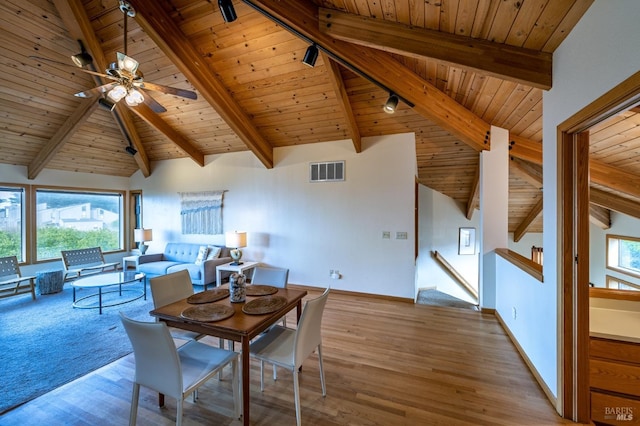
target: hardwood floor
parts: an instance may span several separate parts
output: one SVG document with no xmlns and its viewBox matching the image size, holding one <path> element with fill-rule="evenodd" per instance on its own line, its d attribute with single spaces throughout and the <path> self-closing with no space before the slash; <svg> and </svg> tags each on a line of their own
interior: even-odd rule
<svg viewBox="0 0 640 426">
<path fill-rule="evenodd" d="M 305 363 L 300 379 L 303 424 L 338 425 L 548 425 L 573 424 L 559 417 L 501 327 L 493 315 L 465 309 L 416 305 L 374 298 L 332 293 L 326 306 L 323 322 L 323 352 L 328 395 L 322 398 L 316 354 L 312 355 Z M 13 410 L 0 417 L 1 425 L 126 425 L 128 421 L 134 362 L 131 354 L 113 363 Z M 259 364 L 252 361 L 251 382 L 251 420 L 254 425 L 282 425 L 295 424 L 292 377 L 287 371 L 279 370 L 277 382 L 272 380 L 270 367 L 265 369 L 265 390 L 261 393 L 259 387 Z M 190 397 L 184 402 L 184 425 L 241 425 L 240 421 L 224 415 L 220 409 L 232 409 L 231 382 L 228 371 L 221 380 L 213 379 L 201 389 L 197 403 L 193 404 Z M 138 425 L 168 425 L 175 423 L 175 401 L 168 397 L 165 408 L 157 408 L 157 395 L 143 388 L 141 394 Z M 288 325 L 295 324 L 295 313 L 291 313 Z M 311 290 L 308 297 L 316 297 L 321 292 Z M 217 339 L 206 339 L 215 346 Z"/>
</svg>

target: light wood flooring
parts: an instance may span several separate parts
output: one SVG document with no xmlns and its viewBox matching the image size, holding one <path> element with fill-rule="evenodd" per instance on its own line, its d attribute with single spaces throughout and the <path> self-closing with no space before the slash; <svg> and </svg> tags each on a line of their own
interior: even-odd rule
<svg viewBox="0 0 640 426">
<path fill-rule="evenodd" d="M 326 306 L 322 327 L 327 396 L 322 398 L 316 354 L 305 362 L 300 381 L 303 425 L 549 425 L 574 424 L 559 417 L 494 316 L 490 314 L 464 309 L 416 305 L 376 298 L 332 293 Z M 13 410 L 0 417 L 1 425 L 126 425 L 128 421 L 134 362 L 131 354 L 113 363 Z M 288 372 L 280 370 L 277 382 L 272 380 L 269 366 L 265 371 L 265 391 L 261 393 L 259 387 L 259 364 L 252 361 L 251 382 L 251 419 L 253 425 L 294 425 L 295 421 L 292 379 Z M 184 404 L 184 425 L 240 425 L 241 421 L 225 416 L 221 410 L 232 408 L 230 376 L 228 370 L 221 380 L 213 379 L 201 389 L 197 403 L 188 398 Z M 158 408 L 156 394 L 142 388 L 138 420 L 138 425 L 169 425 L 175 423 L 175 401 L 169 398 L 164 408 Z M 289 326 L 295 323 L 295 313 L 288 317 Z M 310 291 L 309 298 L 319 295 L 319 291 Z M 209 339 L 212 344 L 217 344 L 217 339 Z"/>
</svg>

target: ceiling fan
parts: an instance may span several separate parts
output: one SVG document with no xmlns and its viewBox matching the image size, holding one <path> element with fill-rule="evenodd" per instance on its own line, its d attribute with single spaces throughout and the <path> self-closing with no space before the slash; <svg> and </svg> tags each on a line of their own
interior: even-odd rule
<svg viewBox="0 0 640 426">
<path fill-rule="evenodd" d="M 197 99 L 197 94 L 191 90 L 180 89 L 144 81 L 142 72 L 138 69 L 140 64 L 133 58 L 127 55 L 127 17 L 135 17 L 135 10 L 127 1 L 119 0 L 119 7 L 124 15 L 124 53 L 118 51 L 116 57 L 117 61 L 112 63 L 104 73 L 100 73 L 93 70 L 84 69 L 85 66 L 93 66 L 93 59 L 81 43 L 81 53 L 72 56 L 72 60 L 82 71 L 112 81 L 95 88 L 74 94 L 78 97 L 85 98 L 100 94 L 99 104 L 111 111 L 119 101 L 124 100 L 127 105 L 134 106 L 144 103 L 150 107 L 155 113 L 166 112 L 165 108 L 152 98 L 149 93 L 143 93 L 143 89 L 155 91 L 191 99 Z"/>
</svg>

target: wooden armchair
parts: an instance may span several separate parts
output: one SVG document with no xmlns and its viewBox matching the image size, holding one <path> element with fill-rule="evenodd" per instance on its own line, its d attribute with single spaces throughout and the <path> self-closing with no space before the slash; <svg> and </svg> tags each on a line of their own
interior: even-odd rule
<svg viewBox="0 0 640 426">
<path fill-rule="evenodd" d="M 35 300 L 35 276 L 22 276 L 18 264 L 17 256 L 0 257 L 0 298 L 4 298 L 22 294 L 31 293 L 32 299 Z"/>
<path fill-rule="evenodd" d="M 115 271 L 119 262 L 106 263 L 100 247 L 91 247 L 82 249 L 61 251 L 64 269 L 64 280 L 66 281 L 78 278 L 83 275 L 98 273 L 111 270 Z"/>
</svg>

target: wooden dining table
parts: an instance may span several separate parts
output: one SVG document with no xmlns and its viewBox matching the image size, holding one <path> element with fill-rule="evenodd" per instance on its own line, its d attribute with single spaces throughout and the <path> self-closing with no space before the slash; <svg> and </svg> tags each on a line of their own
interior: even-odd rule
<svg viewBox="0 0 640 426">
<path fill-rule="evenodd" d="M 250 425 L 250 356 L 249 347 L 250 341 L 278 321 L 295 307 L 297 311 L 297 319 L 299 320 L 302 310 L 302 300 L 307 295 L 307 291 L 290 289 L 279 289 L 273 296 L 281 296 L 287 299 L 286 304 L 275 312 L 258 315 L 244 313 L 242 307 L 253 299 L 266 296 L 247 296 L 245 303 L 231 303 L 229 297 L 210 303 L 229 305 L 234 309 L 233 315 L 226 319 L 210 322 L 196 321 L 184 318 L 181 314 L 184 310 L 195 305 L 189 303 L 186 298 L 165 306 L 151 310 L 150 315 L 165 323 L 169 326 L 217 337 L 241 343 L 243 421 L 244 425 Z"/>
</svg>

